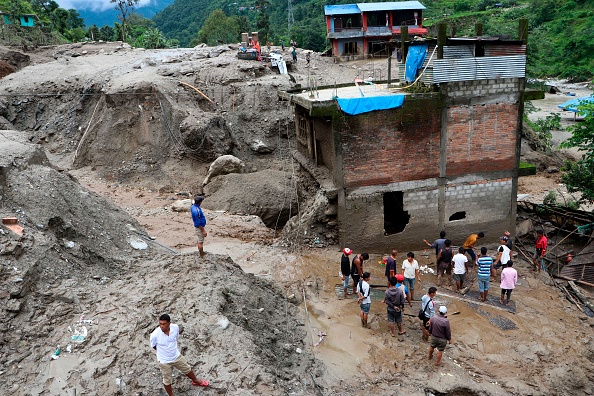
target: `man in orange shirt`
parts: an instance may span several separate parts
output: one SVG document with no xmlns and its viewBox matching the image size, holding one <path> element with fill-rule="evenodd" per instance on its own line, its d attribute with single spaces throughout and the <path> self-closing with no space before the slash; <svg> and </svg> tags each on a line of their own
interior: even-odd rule
<svg viewBox="0 0 594 396">
<path fill-rule="evenodd" d="M 463 245 L 464 251 L 464 253 L 468 253 L 472 261 L 471 260 L 470 268 L 473 268 L 476 263 L 476 255 L 474 251 L 475 243 L 476 245 L 477 240 L 483 238 L 485 233 L 481 232 L 477 233 L 479 234 L 471 234 L 466 240 Z"/>
</svg>

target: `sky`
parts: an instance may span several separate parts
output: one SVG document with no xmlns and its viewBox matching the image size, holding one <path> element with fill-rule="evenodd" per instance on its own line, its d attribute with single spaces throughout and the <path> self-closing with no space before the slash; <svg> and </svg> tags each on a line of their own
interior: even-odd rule
<svg viewBox="0 0 594 396">
<path fill-rule="evenodd" d="M 60 7 L 66 9 L 88 10 L 97 11 L 104 11 L 110 9 L 112 9 L 116 6 L 109 1 L 111 0 L 91 0 L 93 1 L 85 0 L 56 0 Z M 154 0 L 140 0 L 138 6 L 138 7 L 142 7 L 144 5 L 150 4 Z"/>
</svg>

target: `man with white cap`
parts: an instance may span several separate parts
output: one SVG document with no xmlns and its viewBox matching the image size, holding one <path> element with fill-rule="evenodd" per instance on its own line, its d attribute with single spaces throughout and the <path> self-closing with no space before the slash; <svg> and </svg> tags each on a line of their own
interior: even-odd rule
<svg viewBox="0 0 594 396">
<path fill-rule="evenodd" d="M 429 322 L 429 331 L 431 335 L 431 340 L 428 359 L 431 360 L 433 356 L 434 349 L 437 347 L 438 351 L 435 365 L 440 365 L 443 353 L 447 343 L 451 344 L 451 333 L 449 321 L 445 315 L 447 312 L 447 307 L 441 305 L 439 309 L 439 314 L 432 317 Z"/>
<path fill-rule="evenodd" d="M 344 298 L 348 298 L 348 290 L 347 290 L 350 280 L 351 271 L 350 270 L 350 261 L 349 256 L 352 252 L 351 248 L 345 247 L 342 252 L 341 263 L 341 268 L 340 272 L 341 274 L 341 278 L 343 282 Z"/>
</svg>

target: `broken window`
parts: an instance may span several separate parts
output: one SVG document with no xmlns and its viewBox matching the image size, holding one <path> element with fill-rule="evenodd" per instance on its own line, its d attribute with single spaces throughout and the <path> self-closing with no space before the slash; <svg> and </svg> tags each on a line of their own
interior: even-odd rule
<svg viewBox="0 0 594 396">
<path fill-rule="evenodd" d="M 344 54 L 346 55 L 350 55 L 357 54 L 357 42 L 347 42 L 345 43 L 344 44 Z"/>
<path fill-rule="evenodd" d="M 466 212 L 464 211 L 460 211 L 453 214 L 449 217 L 449 221 L 453 221 L 465 219 L 466 217 Z"/>
<path fill-rule="evenodd" d="M 403 232 L 410 219 L 410 215 L 403 208 L 403 191 L 396 191 L 394 192 L 388 192 L 383 194 L 384 218 L 384 235 L 388 235 Z"/>
</svg>

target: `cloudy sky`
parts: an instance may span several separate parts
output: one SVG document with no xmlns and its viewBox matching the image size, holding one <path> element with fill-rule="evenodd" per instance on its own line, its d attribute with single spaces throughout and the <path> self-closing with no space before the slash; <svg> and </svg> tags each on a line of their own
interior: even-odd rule
<svg viewBox="0 0 594 396">
<path fill-rule="evenodd" d="M 103 11 L 107 9 L 114 9 L 114 4 L 110 3 L 110 0 L 91 0 L 93 1 L 85 0 L 55 0 L 60 6 L 65 9 L 76 9 L 81 10 L 86 9 L 96 11 Z M 138 7 L 142 7 L 144 5 L 150 4 L 154 0 L 140 0 Z"/>
</svg>

